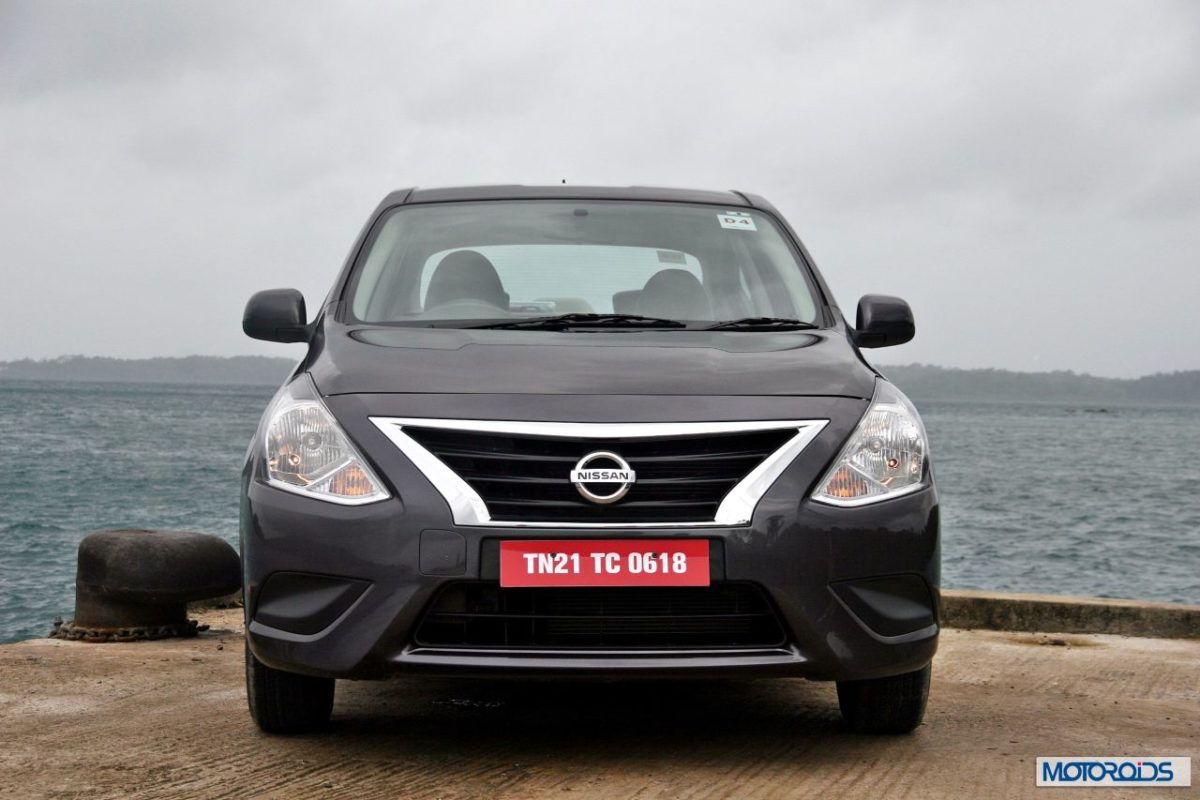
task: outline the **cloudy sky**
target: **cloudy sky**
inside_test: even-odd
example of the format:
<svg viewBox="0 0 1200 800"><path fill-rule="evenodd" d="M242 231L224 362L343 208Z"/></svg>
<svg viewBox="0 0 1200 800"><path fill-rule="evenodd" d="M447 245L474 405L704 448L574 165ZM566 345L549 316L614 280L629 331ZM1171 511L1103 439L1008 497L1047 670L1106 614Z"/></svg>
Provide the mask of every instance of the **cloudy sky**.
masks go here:
<svg viewBox="0 0 1200 800"><path fill-rule="evenodd" d="M1119 377L1200 366L1200 2L959 3L435 2L22 3L4 0L0 16L0 360L77 353L131 357L201 353L298 355L300 346L254 343L240 335L241 306L255 289L295 285L315 304L324 296L358 228L390 188L485 183L651 184L750 190L768 196L797 227L848 314L864 292L898 293L915 307L919 337L879 360L1036 370L1069 369Z"/></svg>

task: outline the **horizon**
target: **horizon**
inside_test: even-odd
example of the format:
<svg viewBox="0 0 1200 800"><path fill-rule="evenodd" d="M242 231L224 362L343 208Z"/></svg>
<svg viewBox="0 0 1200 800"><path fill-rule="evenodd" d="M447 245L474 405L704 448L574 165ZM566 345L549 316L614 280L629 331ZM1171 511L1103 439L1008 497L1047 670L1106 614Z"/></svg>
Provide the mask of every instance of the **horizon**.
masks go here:
<svg viewBox="0 0 1200 800"><path fill-rule="evenodd" d="M925 368L964 372L979 371L1004 372L1021 375L1070 375L1075 377L1117 381L1136 381L1149 378L1200 372L1200 368L1167 370L1130 376L1101 375L1069 369L1023 370L991 366L961 367L923 362L886 362L875 359L867 359L876 368ZM254 353L214 354L194 353L185 355L129 356L91 355L76 353L41 358L23 357L0 360L0 367L17 363L28 362L36 364L64 363L72 359L100 359L130 362L158 360L180 360L192 358L229 359L244 358L263 358L294 362L299 359L267 353Z"/></svg>

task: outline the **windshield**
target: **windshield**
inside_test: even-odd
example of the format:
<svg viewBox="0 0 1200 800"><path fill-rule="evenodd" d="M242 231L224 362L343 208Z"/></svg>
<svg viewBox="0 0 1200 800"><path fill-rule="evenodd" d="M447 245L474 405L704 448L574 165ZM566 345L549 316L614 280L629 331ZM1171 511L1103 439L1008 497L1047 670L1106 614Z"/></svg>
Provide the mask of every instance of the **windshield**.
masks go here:
<svg viewBox="0 0 1200 800"><path fill-rule="evenodd" d="M690 327L752 317L777 317L819 324L819 306L807 272L771 217L753 210L654 202L577 201L493 201L397 207L378 225L366 254L357 265L348 294L350 315L357 322L470 327L484 321L501 321L570 314L626 314L685 322Z"/></svg>

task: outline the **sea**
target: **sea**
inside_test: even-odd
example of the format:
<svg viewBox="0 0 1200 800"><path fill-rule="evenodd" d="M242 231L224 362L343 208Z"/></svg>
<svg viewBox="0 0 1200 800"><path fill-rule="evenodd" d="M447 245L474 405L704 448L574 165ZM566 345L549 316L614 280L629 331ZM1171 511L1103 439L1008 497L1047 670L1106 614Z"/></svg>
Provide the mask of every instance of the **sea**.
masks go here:
<svg viewBox="0 0 1200 800"><path fill-rule="evenodd" d="M928 431L942 507L943 584L948 587L1132 598L1200 604L1200 407L952 402L917 402ZM56 616L72 616L77 543L90 531L117 526L209 532L237 545L239 471L256 422L273 391L270 387L48 382L0 380L0 643L46 635Z"/></svg>

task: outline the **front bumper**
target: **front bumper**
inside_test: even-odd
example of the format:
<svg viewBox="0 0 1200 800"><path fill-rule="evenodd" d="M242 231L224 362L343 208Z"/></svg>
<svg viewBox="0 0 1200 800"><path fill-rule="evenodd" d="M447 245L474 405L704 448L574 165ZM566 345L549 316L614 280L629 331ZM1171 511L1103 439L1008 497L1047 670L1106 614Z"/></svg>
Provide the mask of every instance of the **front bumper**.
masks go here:
<svg viewBox="0 0 1200 800"><path fill-rule="evenodd" d="M242 530L248 638L253 654L269 666L294 672L343 678L379 678L406 672L450 673L680 676L759 675L801 676L821 680L863 679L913 671L929 663L936 649L939 572L938 507L934 488L860 508L835 508L803 500L825 461L814 467L797 463L782 476L762 500L749 527L668 530L472 528L452 526L445 503L423 479L406 481L400 497L364 507L341 507L277 490L256 481L251 468L246 477ZM439 648L417 645L413 634L434 597L449 581L494 579L487 554L500 539L667 538L674 536L708 538L722 557L714 566L713 580L753 582L768 595L787 634L784 645L764 648L592 651ZM397 475L388 464L384 474Z"/></svg>

